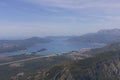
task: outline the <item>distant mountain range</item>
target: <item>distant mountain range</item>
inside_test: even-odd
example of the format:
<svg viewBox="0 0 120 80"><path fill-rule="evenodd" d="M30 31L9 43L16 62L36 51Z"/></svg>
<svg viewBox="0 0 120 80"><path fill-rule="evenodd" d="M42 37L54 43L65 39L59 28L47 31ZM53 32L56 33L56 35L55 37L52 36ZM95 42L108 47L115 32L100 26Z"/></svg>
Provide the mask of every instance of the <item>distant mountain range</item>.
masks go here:
<svg viewBox="0 0 120 80"><path fill-rule="evenodd" d="M78 42L87 43L103 43L107 44L116 42L120 42L120 29L113 29L109 30L101 30L96 33L90 33L80 36L72 37L67 40L67 41L71 42L75 42L80 43Z"/></svg>
<svg viewBox="0 0 120 80"><path fill-rule="evenodd" d="M50 40L58 39L62 39L68 42L73 43L88 43L103 44L109 44L117 42L120 42L120 29L113 29L109 30L101 30L96 33L90 33L80 36L72 36L74 37L68 36L54 36L43 38L37 37L33 37L28 39L20 40L0 40L0 53L11 52L22 50L26 50L27 48L39 43L47 43L52 41Z"/></svg>
<svg viewBox="0 0 120 80"><path fill-rule="evenodd" d="M83 37L86 41L82 41L84 42L88 42L91 41L91 43L99 42L100 43L106 43L110 45L100 48L90 49L85 49L78 51L74 51L62 54L57 54L42 56L34 54L24 54L12 56L4 57L1 58L0 63L5 65L0 65L0 80L120 80L120 47L119 36L120 30L118 29L114 29L112 30L102 30L96 33L88 34L79 37L73 38L71 39L74 39L79 38L80 40L76 40L79 42L81 40L80 38ZM14 45L14 46L10 46L14 49L15 46L18 46L16 49L17 50L25 49L27 47L34 45L38 43L47 43L51 41L47 38L42 38L35 37L31 38L23 40L10 40L12 41L2 40L1 39L0 44L5 46L7 44ZM6 64L4 63L14 62L12 61L17 61L17 62ZM7 48L6 46L4 51L8 48L9 51L9 45ZM37 58L35 59L30 59L32 58ZM97 36L101 36L102 37L97 37ZM88 41L86 39L90 39ZM92 38L90 37L95 36ZM14 51L16 51L15 50L11 50ZM114 43L112 44L109 43Z"/></svg>
<svg viewBox="0 0 120 80"><path fill-rule="evenodd" d="M51 41L50 39L46 38L32 37L32 38L21 40L0 40L0 53L11 52L18 51L19 50L23 50L27 49L27 48L39 43L47 43Z"/></svg>

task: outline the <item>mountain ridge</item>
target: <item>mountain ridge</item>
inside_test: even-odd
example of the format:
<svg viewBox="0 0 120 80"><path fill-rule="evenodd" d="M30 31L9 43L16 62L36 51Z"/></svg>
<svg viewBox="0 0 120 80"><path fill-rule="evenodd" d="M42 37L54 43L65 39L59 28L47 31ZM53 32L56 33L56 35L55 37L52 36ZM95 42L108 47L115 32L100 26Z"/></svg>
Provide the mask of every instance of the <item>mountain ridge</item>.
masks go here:
<svg viewBox="0 0 120 80"><path fill-rule="evenodd" d="M120 41L120 29L111 29L109 30L101 30L96 33L89 33L81 36L73 37L72 37L67 40L69 42L74 42L81 43L79 42L86 43L102 43L109 44L113 43L118 42Z"/></svg>

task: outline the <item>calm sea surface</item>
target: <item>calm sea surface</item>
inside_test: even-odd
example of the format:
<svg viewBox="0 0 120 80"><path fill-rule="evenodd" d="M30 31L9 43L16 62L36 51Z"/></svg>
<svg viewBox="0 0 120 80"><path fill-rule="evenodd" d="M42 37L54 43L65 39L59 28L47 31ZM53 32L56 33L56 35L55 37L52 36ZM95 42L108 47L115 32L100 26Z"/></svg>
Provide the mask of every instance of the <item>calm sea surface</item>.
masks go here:
<svg viewBox="0 0 120 80"><path fill-rule="evenodd" d="M59 54L72 51L79 50L85 48L96 48L106 46L103 44L97 44L83 43L71 43L66 41L66 38L53 38L53 41L49 43L38 44L31 47L24 51L18 51L16 52L4 53L0 55L8 55L6 56L10 55L8 56L13 55L25 54L23 53L28 54L29 54L33 52L35 52L41 49L45 48L47 50L40 52L37 53L39 54L43 54L41 55L46 54Z"/></svg>

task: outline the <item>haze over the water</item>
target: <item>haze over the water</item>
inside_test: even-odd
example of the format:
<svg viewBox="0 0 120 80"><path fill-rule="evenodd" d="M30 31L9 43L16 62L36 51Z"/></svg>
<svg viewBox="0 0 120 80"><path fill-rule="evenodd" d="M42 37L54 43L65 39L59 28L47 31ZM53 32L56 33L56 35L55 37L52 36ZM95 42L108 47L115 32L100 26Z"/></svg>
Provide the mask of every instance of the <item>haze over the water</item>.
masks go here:
<svg viewBox="0 0 120 80"><path fill-rule="evenodd" d="M63 36L70 35L80 35L91 32L95 32L101 29L105 29L120 28L120 4L120 0L0 0L0 37L2 38L6 38L20 36L24 37L35 36L56 36L65 35Z"/></svg>

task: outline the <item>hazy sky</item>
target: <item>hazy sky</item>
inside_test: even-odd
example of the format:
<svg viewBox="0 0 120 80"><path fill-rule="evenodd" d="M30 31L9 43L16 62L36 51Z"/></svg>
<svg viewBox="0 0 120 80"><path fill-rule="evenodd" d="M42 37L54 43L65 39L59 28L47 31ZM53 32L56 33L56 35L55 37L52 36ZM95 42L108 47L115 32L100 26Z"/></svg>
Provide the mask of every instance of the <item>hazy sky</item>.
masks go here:
<svg viewBox="0 0 120 80"><path fill-rule="evenodd" d="M95 32L98 30L103 29L120 28L120 0L0 0L0 36L2 37L21 36L37 36L62 35L78 35L90 32Z"/></svg>

